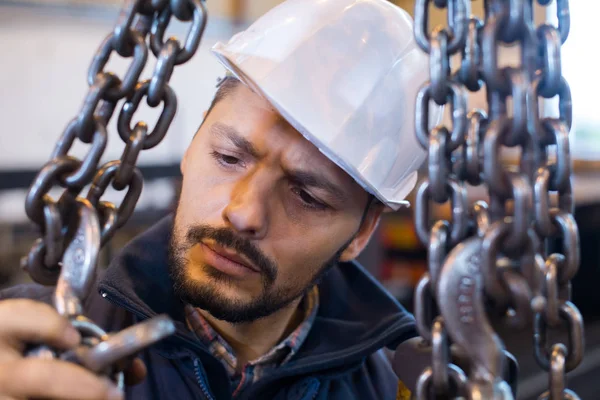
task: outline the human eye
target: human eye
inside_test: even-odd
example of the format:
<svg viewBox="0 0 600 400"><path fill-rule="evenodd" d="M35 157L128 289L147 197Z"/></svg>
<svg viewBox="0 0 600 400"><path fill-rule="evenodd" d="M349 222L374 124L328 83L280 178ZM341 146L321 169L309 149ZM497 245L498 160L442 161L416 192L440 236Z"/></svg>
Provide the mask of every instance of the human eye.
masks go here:
<svg viewBox="0 0 600 400"><path fill-rule="evenodd" d="M211 154L214 159L221 165L227 168L230 168L235 166L242 165L242 161L238 158L234 156L226 154L216 151L212 151Z"/></svg>
<svg viewBox="0 0 600 400"><path fill-rule="evenodd" d="M312 196L306 191L299 187L292 187L292 191L296 197L303 207L308 209L315 210L324 210L328 208L328 205L316 199Z"/></svg>

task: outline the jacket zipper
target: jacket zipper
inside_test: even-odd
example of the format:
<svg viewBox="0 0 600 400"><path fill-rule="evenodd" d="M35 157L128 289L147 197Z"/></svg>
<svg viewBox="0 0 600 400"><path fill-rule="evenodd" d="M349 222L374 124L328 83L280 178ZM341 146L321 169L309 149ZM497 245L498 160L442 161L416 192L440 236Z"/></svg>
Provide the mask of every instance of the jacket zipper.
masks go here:
<svg viewBox="0 0 600 400"><path fill-rule="evenodd" d="M101 296L119 306L143 319L148 319L152 317L135 309L134 309L125 303L116 298L117 296L109 296L105 290L100 290ZM216 400L211 394L205 381L202 377L199 366L198 359L194 359L194 369L196 378L198 383L205 398L204 400ZM202 350L197 344L191 341L186 338L176 335L178 339L183 341L190 346L195 347Z"/></svg>
<svg viewBox="0 0 600 400"><path fill-rule="evenodd" d="M214 400L214 398L210 393L206 384L205 379L203 379L203 376L200 370L200 367L198 359L194 359L193 364L194 362L194 369L197 380L200 387L205 397L205 399L210 400Z"/></svg>
<svg viewBox="0 0 600 400"><path fill-rule="evenodd" d="M316 398L319 392L318 388L317 391L316 389L311 397L311 400L317 399Z"/></svg>

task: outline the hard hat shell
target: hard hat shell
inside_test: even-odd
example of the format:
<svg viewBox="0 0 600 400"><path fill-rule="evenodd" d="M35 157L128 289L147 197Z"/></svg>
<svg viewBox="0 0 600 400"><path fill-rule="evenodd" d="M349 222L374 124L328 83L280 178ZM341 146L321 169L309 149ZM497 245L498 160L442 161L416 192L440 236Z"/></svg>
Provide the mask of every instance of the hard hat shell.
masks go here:
<svg viewBox="0 0 600 400"><path fill-rule="evenodd" d="M405 11L385 0L287 0L269 11L244 31L233 36L228 43L218 43L211 49L222 64L245 84L268 100L287 121L331 160L353 177L362 187L394 210L408 203L404 200L417 183L417 171L427 155L417 141L414 130L414 111L417 92L428 77L428 58L414 42L412 19ZM430 122L438 123L443 113L440 106L429 111Z"/></svg>

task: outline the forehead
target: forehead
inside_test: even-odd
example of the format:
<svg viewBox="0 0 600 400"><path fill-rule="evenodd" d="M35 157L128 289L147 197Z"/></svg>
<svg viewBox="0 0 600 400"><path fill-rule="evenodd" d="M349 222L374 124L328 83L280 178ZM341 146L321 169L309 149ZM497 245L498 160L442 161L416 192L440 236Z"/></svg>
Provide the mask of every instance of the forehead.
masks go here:
<svg viewBox="0 0 600 400"><path fill-rule="evenodd" d="M308 140L288 123L271 105L268 101L240 83L235 89L216 105L206 123L214 136L216 127L225 125L234 128L237 133L249 141L260 151L269 153L273 155L277 154L286 167L301 167L307 170L318 170L344 184L356 189L362 190L358 184L344 171L319 151L317 147Z"/></svg>

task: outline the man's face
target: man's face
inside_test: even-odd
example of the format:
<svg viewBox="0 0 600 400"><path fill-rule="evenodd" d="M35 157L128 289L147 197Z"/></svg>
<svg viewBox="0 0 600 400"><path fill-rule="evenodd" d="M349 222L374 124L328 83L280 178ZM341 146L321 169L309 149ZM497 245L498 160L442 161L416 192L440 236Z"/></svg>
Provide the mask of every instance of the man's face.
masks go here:
<svg viewBox="0 0 600 400"><path fill-rule="evenodd" d="M217 104L210 113L190 145L181 164L183 183L171 243L171 272L177 293L186 301L211 313L214 317L232 322L247 322L270 314L287 305L311 287L327 268L339 260L355 258L366 243L360 224L369 196L344 172L330 161L279 116L267 102L243 85L239 86Z"/></svg>

